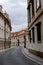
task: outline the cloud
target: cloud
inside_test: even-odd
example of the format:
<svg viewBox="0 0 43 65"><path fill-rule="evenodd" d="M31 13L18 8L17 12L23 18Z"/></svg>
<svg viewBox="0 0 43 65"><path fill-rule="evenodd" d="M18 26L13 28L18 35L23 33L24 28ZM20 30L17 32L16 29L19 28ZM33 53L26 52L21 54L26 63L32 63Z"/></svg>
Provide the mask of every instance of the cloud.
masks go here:
<svg viewBox="0 0 43 65"><path fill-rule="evenodd" d="M3 9L7 11L10 17L12 25L12 28L15 29L11 31L15 31L20 30L26 27L27 27L27 11L26 7L27 3L26 5L26 0L1 0L0 2L3 6Z"/></svg>
<svg viewBox="0 0 43 65"><path fill-rule="evenodd" d="M26 4L26 0L8 0L9 2L14 3L25 2Z"/></svg>
<svg viewBox="0 0 43 65"><path fill-rule="evenodd" d="M14 25L12 26L12 33L13 31L16 32L16 31L20 31L20 30L27 28L27 23L24 23L19 25ZM25 24L25 25L24 25Z"/></svg>
<svg viewBox="0 0 43 65"><path fill-rule="evenodd" d="M9 1L7 0L0 0L0 4L7 3Z"/></svg>

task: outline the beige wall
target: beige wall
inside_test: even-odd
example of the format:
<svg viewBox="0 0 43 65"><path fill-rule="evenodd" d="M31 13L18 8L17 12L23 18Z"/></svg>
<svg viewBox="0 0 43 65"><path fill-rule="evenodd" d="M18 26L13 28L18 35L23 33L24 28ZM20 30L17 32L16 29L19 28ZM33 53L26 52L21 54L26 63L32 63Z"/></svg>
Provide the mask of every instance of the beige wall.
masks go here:
<svg viewBox="0 0 43 65"><path fill-rule="evenodd" d="M0 38L4 38L4 21L0 16Z"/></svg>
<svg viewBox="0 0 43 65"><path fill-rule="evenodd" d="M35 29L35 43L32 42L32 40L31 40L31 44L29 40L28 49L32 49L38 51L43 52L43 13L35 22L29 29L30 31L33 26ZM35 25L39 22L41 22L41 43L38 43L37 40L37 30ZM35 14L35 19L37 15L41 13L37 13L36 10L36 0L34 0L34 4ZM43 9L43 0L39 0L41 1L41 9ZM29 25L31 24L29 23L28 23ZM32 20L31 23L33 22ZM31 35L32 37L32 32ZM32 15L32 14L31 13L31 15Z"/></svg>
<svg viewBox="0 0 43 65"><path fill-rule="evenodd" d="M43 9L43 0L41 0L41 6Z"/></svg>
<svg viewBox="0 0 43 65"><path fill-rule="evenodd" d="M26 48L30 47L29 46L29 42L28 35L26 35Z"/></svg>
<svg viewBox="0 0 43 65"><path fill-rule="evenodd" d="M24 37L25 36L22 35L18 36L20 42L19 45L23 47L24 47Z"/></svg>
<svg viewBox="0 0 43 65"><path fill-rule="evenodd" d="M9 26L7 22L6 24L6 40L7 38L8 40L11 35L10 27Z"/></svg>
<svg viewBox="0 0 43 65"><path fill-rule="evenodd" d="M31 44L29 41L29 47L27 48L31 49L43 52L43 14L32 26L29 30L31 30L32 27L35 27L35 42L34 44L31 40ZM37 40L37 30L35 26L38 22L41 22L41 43L38 43Z"/></svg>
<svg viewBox="0 0 43 65"><path fill-rule="evenodd" d="M16 37L11 37L11 47L16 46L18 44L17 39Z"/></svg>
<svg viewBox="0 0 43 65"><path fill-rule="evenodd" d="M10 29L9 24L6 23L6 28L5 30L5 25L4 16L3 19L0 15L0 49L4 48L4 47L5 35L6 35L6 39L8 39L7 41L10 41L10 39L7 38L10 38L11 34L11 30ZM7 34L5 34L5 33L6 33ZM7 45L6 44L6 46L7 46Z"/></svg>

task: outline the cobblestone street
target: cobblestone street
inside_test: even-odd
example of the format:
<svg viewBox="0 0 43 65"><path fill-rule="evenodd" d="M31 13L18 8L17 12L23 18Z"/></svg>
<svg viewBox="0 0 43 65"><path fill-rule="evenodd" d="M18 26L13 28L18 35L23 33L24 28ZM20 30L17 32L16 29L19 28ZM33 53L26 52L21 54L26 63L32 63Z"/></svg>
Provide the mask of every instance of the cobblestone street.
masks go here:
<svg viewBox="0 0 43 65"><path fill-rule="evenodd" d="M39 65L37 64L24 56L22 52L22 48L20 47L16 47L12 48L1 53L0 54L0 65Z"/></svg>

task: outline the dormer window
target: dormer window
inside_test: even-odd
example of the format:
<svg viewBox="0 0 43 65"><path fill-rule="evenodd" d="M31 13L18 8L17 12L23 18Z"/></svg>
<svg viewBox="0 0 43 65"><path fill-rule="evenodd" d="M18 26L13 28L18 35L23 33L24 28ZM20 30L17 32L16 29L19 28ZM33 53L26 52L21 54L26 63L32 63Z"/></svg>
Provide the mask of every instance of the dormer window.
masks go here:
<svg viewBox="0 0 43 65"><path fill-rule="evenodd" d="M40 0L36 0L36 10L38 10L41 6L41 1Z"/></svg>

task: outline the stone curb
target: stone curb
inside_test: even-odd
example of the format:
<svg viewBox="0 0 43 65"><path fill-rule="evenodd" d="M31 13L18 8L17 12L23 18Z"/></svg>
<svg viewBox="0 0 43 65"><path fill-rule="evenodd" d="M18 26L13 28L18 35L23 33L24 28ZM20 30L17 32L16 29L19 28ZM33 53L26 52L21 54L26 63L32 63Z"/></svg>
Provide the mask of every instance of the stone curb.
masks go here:
<svg viewBox="0 0 43 65"><path fill-rule="evenodd" d="M40 64L38 65L43 65L43 59L42 59L38 57L38 58L34 55L32 54L30 56L28 50L24 49L26 48L22 48L22 53L28 58L36 63ZM31 56L33 55L33 57Z"/></svg>
<svg viewBox="0 0 43 65"><path fill-rule="evenodd" d="M0 53L8 50L12 48L7 48L9 49L4 49L0 50Z"/></svg>

